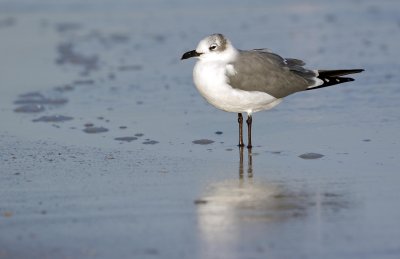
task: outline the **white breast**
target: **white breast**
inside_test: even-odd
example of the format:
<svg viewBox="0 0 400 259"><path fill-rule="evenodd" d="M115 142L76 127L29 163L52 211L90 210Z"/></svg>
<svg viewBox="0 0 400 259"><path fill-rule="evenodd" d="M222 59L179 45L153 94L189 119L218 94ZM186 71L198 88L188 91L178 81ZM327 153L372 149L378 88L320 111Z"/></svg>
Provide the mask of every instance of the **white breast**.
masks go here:
<svg viewBox="0 0 400 259"><path fill-rule="evenodd" d="M278 99L264 92L254 91L249 92L232 88L228 83L228 78L226 77L226 73L235 73L234 67L229 64L228 66L225 62L211 61L205 61L199 60L194 67L193 74L194 82L201 95L211 104L217 108L229 112L233 112L237 113L246 112L250 114L258 111L270 109L281 102L281 99Z"/></svg>

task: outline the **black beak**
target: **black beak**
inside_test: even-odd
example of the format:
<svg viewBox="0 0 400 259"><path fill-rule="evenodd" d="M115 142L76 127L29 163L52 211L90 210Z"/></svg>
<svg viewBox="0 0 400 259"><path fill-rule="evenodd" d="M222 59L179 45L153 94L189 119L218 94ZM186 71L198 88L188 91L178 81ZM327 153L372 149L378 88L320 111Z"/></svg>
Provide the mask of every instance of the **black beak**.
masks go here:
<svg viewBox="0 0 400 259"><path fill-rule="evenodd" d="M188 58L197 57L201 55L202 54L195 51L197 50L191 50L193 51L189 51L183 54L183 57L182 55L181 60L188 59Z"/></svg>

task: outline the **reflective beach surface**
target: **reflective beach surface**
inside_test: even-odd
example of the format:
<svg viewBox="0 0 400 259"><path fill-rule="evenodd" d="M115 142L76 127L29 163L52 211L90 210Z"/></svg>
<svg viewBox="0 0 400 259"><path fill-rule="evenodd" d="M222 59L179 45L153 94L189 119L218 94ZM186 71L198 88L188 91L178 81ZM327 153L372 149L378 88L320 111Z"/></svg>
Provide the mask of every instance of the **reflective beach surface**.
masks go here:
<svg viewBox="0 0 400 259"><path fill-rule="evenodd" d="M399 76L400 4L395 1L283 1L279 2L207 1L56 1L0 1L0 258L318 258L400 258L399 198L400 194L400 99ZM362 68L367 71L354 76L357 81L333 87L293 94L273 110L253 114L253 150L237 148L237 115L220 111L207 104L197 92L192 81L193 60L181 61L182 53L192 49L205 36L215 32L225 33L238 49L267 48L284 56L306 60L308 68L332 69Z"/></svg>

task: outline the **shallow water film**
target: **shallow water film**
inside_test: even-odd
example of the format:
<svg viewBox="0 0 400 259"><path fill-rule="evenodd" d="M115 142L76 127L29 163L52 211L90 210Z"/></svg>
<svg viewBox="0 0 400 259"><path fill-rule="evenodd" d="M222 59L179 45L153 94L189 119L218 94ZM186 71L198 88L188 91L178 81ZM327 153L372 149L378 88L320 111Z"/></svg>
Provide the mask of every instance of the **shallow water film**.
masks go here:
<svg viewBox="0 0 400 259"><path fill-rule="evenodd" d="M0 0L0 258L244 258L400 258L400 205L400 137L399 80L400 2L396 1L208 1L178 1L76 0L50 1ZM237 114L220 111L211 106L199 95L192 81L193 60L180 61L182 54L195 48L199 40L212 33L224 33L238 49L267 48L284 56L303 59L309 68L329 69L364 68L365 72L354 75L355 81L322 89L297 93L288 97L273 110L253 114L253 149L238 148Z"/></svg>

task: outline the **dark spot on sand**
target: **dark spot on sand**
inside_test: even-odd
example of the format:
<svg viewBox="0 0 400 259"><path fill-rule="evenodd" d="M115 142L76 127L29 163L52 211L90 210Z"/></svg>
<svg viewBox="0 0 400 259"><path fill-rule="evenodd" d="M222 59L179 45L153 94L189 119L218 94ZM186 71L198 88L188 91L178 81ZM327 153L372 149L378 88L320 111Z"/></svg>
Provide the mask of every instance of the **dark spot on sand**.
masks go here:
<svg viewBox="0 0 400 259"><path fill-rule="evenodd" d="M281 155L282 153L282 151L269 151L267 152L273 154L277 155Z"/></svg>
<svg viewBox="0 0 400 259"><path fill-rule="evenodd" d="M153 248L147 248L144 250L144 254L147 255L153 255L151 256L159 255L159 251L157 249Z"/></svg>
<svg viewBox="0 0 400 259"><path fill-rule="evenodd" d="M86 128L82 130L86 133L92 134L95 133L101 133L109 131L107 128L101 127L86 127Z"/></svg>
<svg viewBox="0 0 400 259"><path fill-rule="evenodd" d="M165 35L157 34L158 35L154 35L153 38L153 39L159 43L164 43L166 39L166 36Z"/></svg>
<svg viewBox="0 0 400 259"><path fill-rule="evenodd" d="M300 158L305 159L318 159L324 157L324 155L317 153L303 153L305 154L299 155Z"/></svg>
<svg viewBox="0 0 400 259"><path fill-rule="evenodd" d="M44 96L39 92L27 92L29 93L19 94L18 97L21 98L44 98Z"/></svg>
<svg viewBox="0 0 400 259"><path fill-rule="evenodd" d="M134 136L139 137L141 137L145 135L142 133L137 133L135 134L134 135Z"/></svg>
<svg viewBox="0 0 400 259"><path fill-rule="evenodd" d="M127 43L130 39L129 35L124 34L120 33L114 33L110 35L109 34L109 39L114 43Z"/></svg>
<svg viewBox="0 0 400 259"><path fill-rule="evenodd" d="M322 194L326 197L339 197L344 196L339 194L333 193L329 193L327 192Z"/></svg>
<svg viewBox="0 0 400 259"><path fill-rule="evenodd" d="M70 31L74 31L80 29L82 27L81 24L77 23L69 22L62 22L64 23L60 23L56 24L56 28L57 32L62 33Z"/></svg>
<svg viewBox="0 0 400 259"><path fill-rule="evenodd" d="M121 126L118 128L123 129L127 129L127 126Z"/></svg>
<svg viewBox="0 0 400 259"><path fill-rule="evenodd" d="M113 73L109 73L108 76L108 77L110 80L114 80L116 77L117 76ZM116 89L117 88L113 88L111 89L115 91Z"/></svg>
<svg viewBox="0 0 400 259"><path fill-rule="evenodd" d="M371 142L371 139L363 139L363 142Z"/></svg>
<svg viewBox="0 0 400 259"><path fill-rule="evenodd" d="M52 115L50 116L43 116L33 120L31 121L36 122L61 122L71 120L73 120L73 117L66 116L60 115Z"/></svg>
<svg viewBox="0 0 400 259"><path fill-rule="evenodd" d="M365 47L368 47L372 45L372 41L368 39L363 39L362 42Z"/></svg>
<svg viewBox="0 0 400 259"><path fill-rule="evenodd" d="M329 23L334 23L338 20L337 19L336 15L332 13L329 13L324 16L326 17L324 17L326 22Z"/></svg>
<svg viewBox="0 0 400 259"><path fill-rule="evenodd" d="M367 11L369 14L376 15L380 13L381 12L381 8L377 5L372 5L367 7Z"/></svg>
<svg viewBox="0 0 400 259"><path fill-rule="evenodd" d="M207 204L209 202L206 200L197 199L199 200L195 200L194 203L194 204L199 205Z"/></svg>
<svg viewBox="0 0 400 259"><path fill-rule="evenodd" d="M198 139L200 140L196 140L192 141L192 143L202 145L206 145L214 143L214 142L213 140L205 139Z"/></svg>
<svg viewBox="0 0 400 259"><path fill-rule="evenodd" d="M388 73L384 75L384 77L386 80L390 80L395 76L393 74L389 73Z"/></svg>
<svg viewBox="0 0 400 259"><path fill-rule="evenodd" d="M228 148L224 150L228 151L233 151L233 149L231 148Z"/></svg>
<svg viewBox="0 0 400 259"><path fill-rule="evenodd" d="M3 217L8 218L12 217L13 216L13 212L9 211L5 211L2 213Z"/></svg>
<svg viewBox="0 0 400 259"><path fill-rule="evenodd" d="M57 47L57 49L59 56L56 61L56 63L60 65L69 64L77 66L81 66L84 69L82 73L86 75L90 73L90 72L98 69L98 67L99 59L97 55L88 56L81 53L78 53L74 48L74 47L73 43L69 42L64 42L66 43L60 43Z"/></svg>
<svg viewBox="0 0 400 259"><path fill-rule="evenodd" d="M142 70L143 67L140 65L122 65L124 66L119 66L118 69L120 71L137 71Z"/></svg>
<svg viewBox="0 0 400 259"><path fill-rule="evenodd" d="M16 19L13 17L7 17L3 19L0 19L0 28L10 27L16 24Z"/></svg>
<svg viewBox="0 0 400 259"><path fill-rule="evenodd" d="M60 86L54 87L54 90L58 92L63 92L61 93L66 92L73 91L74 89L74 87L70 85L62 85L64 86Z"/></svg>
<svg viewBox="0 0 400 259"><path fill-rule="evenodd" d="M84 127L92 127L95 125L92 123L86 123L85 122Z"/></svg>
<svg viewBox="0 0 400 259"><path fill-rule="evenodd" d="M34 95L23 97L22 98L15 101L14 100L14 104L32 104L51 105L60 105L64 104L68 102L68 100L64 98L46 98L39 94L39 95L34 96Z"/></svg>
<svg viewBox="0 0 400 259"><path fill-rule="evenodd" d="M14 112L27 113L36 113L41 112L45 110L44 106L40 104L28 104L16 108L15 110L14 108Z"/></svg>
<svg viewBox="0 0 400 259"><path fill-rule="evenodd" d="M152 145L157 144L160 142L153 140L147 140L145 141L141 144Z"/></svg>
<svg viewBox="0 0 400 259"><path fill-rule="evenodd" d="M73 81L73 84L76 85L91 85L95 83L96 82L92 79L87 79L85 80L77 80Z"/></svg>
<svg viewBox="0 0 400 259"><path fill-rule="evenodd" d="M118 138L114 138L114 140L121 141L129 142L139 139L136 137L116 137Z"/></svg>
<svg viewBox="0 0 400 259"><path fill-rule="evenodd" d="M223 133L222 131L216 131L215 134L220 135L224 134Z"/></svg>

